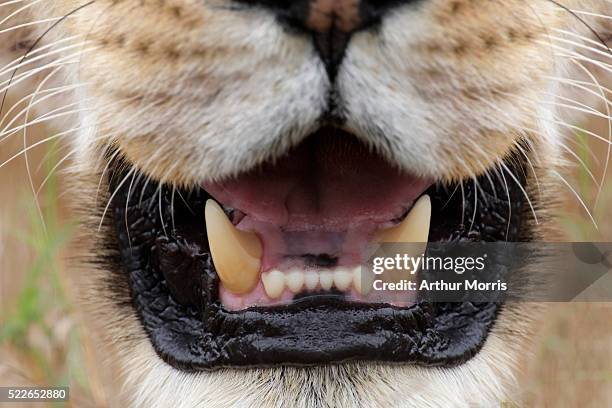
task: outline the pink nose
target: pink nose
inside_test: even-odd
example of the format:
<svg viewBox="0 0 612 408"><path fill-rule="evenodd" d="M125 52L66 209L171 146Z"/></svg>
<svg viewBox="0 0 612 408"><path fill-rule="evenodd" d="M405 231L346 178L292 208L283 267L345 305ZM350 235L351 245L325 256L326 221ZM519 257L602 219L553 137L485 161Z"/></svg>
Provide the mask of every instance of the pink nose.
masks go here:
<svg viewBox="0 0 612 408"><path fill-rule="evenodd" d="M310 3L309 13L305 23L306 28L312 31L315 46L321 57L327 69L328 74L332 79L336 76L338 68L343 58L351 36L353 32L360 28L362 21L360 14L360 0L312 0Z"/></svg>
<svg viewBox="0 0 612 408"><path fill-rule="evenodd" d="M333 30L338 30L346 33L350 33L358 29L361 23L360 8L360 0L312 0L310 3L309 13L306 22L306 26L314 32L322 34L328 33Z"/></svg>

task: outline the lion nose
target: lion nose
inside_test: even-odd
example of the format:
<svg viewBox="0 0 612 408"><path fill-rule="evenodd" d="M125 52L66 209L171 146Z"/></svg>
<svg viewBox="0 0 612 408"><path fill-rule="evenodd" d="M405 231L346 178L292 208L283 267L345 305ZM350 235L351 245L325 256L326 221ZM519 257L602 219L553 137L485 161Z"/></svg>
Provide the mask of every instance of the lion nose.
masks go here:
<svg viewBox="0 0 612 408"><path fill-rule="evenodd" d="M315 47L326 68L329 76L333 80L343 59L352 34L356 32L367 28L379 22L384 12L393 6L403 3L407 3L415 0L238 0L247 3L262 5L276 13L279 19L293 28L312 35Z"/></svg>
<svg viewBox="0 0 612 408"><path fill-rule="evenodd" d="M353 33L371 23L372 14L367 15L361 12L360 0L314 0L309 2L309 6L307 12L304 16L302 23L307 30L312 33L315 46L331 77L334 77L343 58L350 39Z"/></svg>

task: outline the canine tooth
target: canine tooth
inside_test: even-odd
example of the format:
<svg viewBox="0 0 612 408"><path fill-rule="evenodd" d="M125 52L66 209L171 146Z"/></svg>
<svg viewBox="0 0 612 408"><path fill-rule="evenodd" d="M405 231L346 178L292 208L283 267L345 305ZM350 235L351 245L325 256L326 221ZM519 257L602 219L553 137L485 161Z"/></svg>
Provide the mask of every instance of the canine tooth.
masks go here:
<svg viewBox="0 0 612 408"><path fill-rule="evenodd" d="M412 243L413 245L407 245L404 254L412 256L418 256L426 251L431 218L431 202L429 196L425 195L416 201L411 210L404 220L398 225L381 232L377 237L377 242L382 243ZM400 269L388 270L382 278L388 282L399 282L405 279L409 280L412 279L411 271Z"/></svg>
<svg viewBox="0 0 612 408"><path fill-rule="evenodd" d="M277 270L272 270L272 271L262 274L262 280L265 291L268 296L273 299L280 297L285 287L285 277L283 273Z"/></svg>
<svg viewBox="0 0 612 408"><path fill-rule="evenodd" d="M334 284L337 289L341 291L345 291L351 286L352 280L352 275L350 271L346 269L340 268L341 269L336 269L333 273Z"/></svg>
<svg viewBox="0 0 612 408"><path fill-rule="evenodd" d="M423 195L413 206L413 207L402 223L396 226L383 231L379 233L376 240L377 242L398 243L426 243L428 239L431 216L431 202L429 196Z"/></svg>
<svg viewBox="0 0 612 408"><path fill-rule="evenodd" d="M333 285L334 279L333 273L330 271L322 271L319 273L319 277L321 288L325 290L329 290L331 289Z"/></svg>
<svg viewBox="0 0 612 408"><path fill-rule="evenodd" d="M225 288L232 292L239 294L249 293L257 284L261 265L262 248L260 240L255 233L238 230L229 220L220 206L213 200L208 200L205 207L205 216L209 245L216 271Z"/></svg>
<svg viewBox="0 0 612 408"><path fill-rule="evenodd" d="M304 274L298 270L294 270L289 272L286 276L286 284L293 293L297 293L300 292L304 284L305 279Z"/></svg>
<svg viewBox="0 0 612 408"><path fill-rule="evenodd" d="M311 291L315 289L319 283L319 275L317 272L313 271L308 271L304 273L304 279L306 288Z"/></svg>

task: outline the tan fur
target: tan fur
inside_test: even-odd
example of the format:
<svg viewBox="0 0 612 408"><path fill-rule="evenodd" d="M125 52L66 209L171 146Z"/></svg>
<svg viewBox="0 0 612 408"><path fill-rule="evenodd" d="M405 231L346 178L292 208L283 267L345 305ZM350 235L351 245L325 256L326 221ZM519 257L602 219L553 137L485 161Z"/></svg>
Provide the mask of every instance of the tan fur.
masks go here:
<svg viewBox="0 0 612 408"><path fill-rule="evenodd" d="M67 137L76 151L75 192L82 215L82 255L100 252L99 238L108 226L96 231L108 194L97 186L105 165L103 154L112 144L139 169L154 178L179 185L196 185L235 174L264 161L278 157L316 128L316 119L327 107L328 78L309 38L286 33L270 13L262 9L231 9L227 0L207 1L197 0L98 0L69 17L47 35L43 44L74 36L76 63L66 66L64 82L86 84L71 96L85 110L78 114L82 130ZM533 177L528 188L539 216L538 234L549 237L547 216L558 180L551 173L560 163L560 145L567 130L556 120L563 111L554 105L559 95L580 95L586 101L591 96L562 86L557 77L584 78L579 66L567 56L575 52L610 63L604 56L585 52L576 46L598 38L569 12L546 0L425 0L417 7L402 7L387 17L379 31L365 31L354 35L337 79L339 93L346 104L347 128L403 169L440 180L461 180L494 168L519 140L528 141L535 151L533 157L542 193L537 193ZM167 366L156 355L131 307L127 287L108 287L107 272L85 261L81 263L85 303L99 331L118 352L125 379L126 397L133 406L215 407L234 406L344 406L388 407L395 406L490 406L516 398L515 368L528 352L539 305L507 305L480 353L464 365L450 369L361 363L306 369L224 370L213 373L186 374ZM82 4L72 0L42 1L12 21L64 16ZM562 3L571 9L612 16L612 3L605 0L568 0ZM24 53L24 46L13 46L25 37L31 42L43 29L37 26L11 33L10 49L2 51L13 58ZM609 39L612 31L604 18L584 18L603 39ZM551 35L567 39L570 43L555 42ZM18 6L0 10L1 17ZM584 38L561 33L561 29Z"/></svg>

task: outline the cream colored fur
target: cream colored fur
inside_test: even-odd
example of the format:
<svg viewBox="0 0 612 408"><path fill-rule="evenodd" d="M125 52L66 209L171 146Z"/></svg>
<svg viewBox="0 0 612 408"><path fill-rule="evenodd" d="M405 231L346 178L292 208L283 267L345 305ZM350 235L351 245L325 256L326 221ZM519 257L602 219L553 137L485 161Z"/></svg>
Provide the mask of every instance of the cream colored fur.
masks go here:
<svg viewBox="0 0 612 408"><path fill-rule="evenodd" d="M78 204L83 212L84 253L100 251L95 226L101 214L93 211L98 179L103 176L105 147L114 145L139 169L159 180L187 186L232 175L286 152L317 126L315 120L327 107L328 79L309 38L288 34L266 9L230 9L228 0L96 1L67 18L50 31L40 46L72 37L60 45L75 47L57 54L74 63L63 65L50 83L83 85L38 106L39 115L75 100L81 111L62 117L61 129L81 128L63 137L74 150ZM549 1L500 0L496 1L425 0L419 5L399 8L388 16L378 30L355 34L337 78L340 99L345 102L346 127L406 171L443 180L460 180L495 167L521 137L535 146L534 160L542 189L550 194L559 183L552 172L560 161L560 147L578 110L561 106L567 96L593 107L607 93L600 87L585 89L561 81L562 77L593 82L581 65L601 78L610 72L612 62L591 31L573 15ZM291 368L185 373L172 368L158 359L132 309L117 304L117 297L129 302L126 293L112 294L104 283L107 272L88 264L80 265L88 315L97 317L93 325L119 353L127 400L134 406L201 407L333 407L381 407L496 406L502 401L520 400L515 380L518 361L527 357L538 306L510 305L503 311L482 351L467 363L451 369L360 363L304 369ZM70 0L25 1L0 8L0 30L25 22L66 15L83 3ZM609 0L562 0L605 39L610 39L612 4ZM7 47L0 55L7 62L22 55L28 47L13 47L20 41L35 39L50 22L0 34ZM19 92L32 93L50 69L21 83ZM542 221L536 228L545 237L549 199L536 209ZM32 6L5 22L1 18L31 2ZM52 55L32 65L54 62L57 56ZM588 59L598 59L599 71Z"/></svg>

